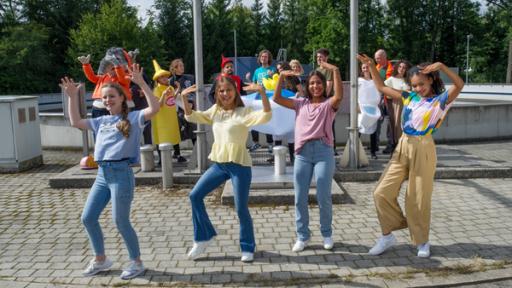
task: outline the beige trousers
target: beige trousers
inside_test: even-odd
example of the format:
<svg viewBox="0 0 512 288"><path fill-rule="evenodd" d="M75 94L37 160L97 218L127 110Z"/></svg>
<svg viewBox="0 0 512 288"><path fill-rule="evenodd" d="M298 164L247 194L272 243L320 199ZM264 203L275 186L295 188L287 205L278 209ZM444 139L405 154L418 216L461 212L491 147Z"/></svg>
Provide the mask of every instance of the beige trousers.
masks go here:
<svg viewBox="0 0 512 288"><path fill-rule="evenodd" d="M403 134L399 140L397 147L387 167L381 177L374 192L374 199L379 220L383 234L387 234L395 230L402 229L408 227L410 232L412 242L417 245L427 242L429 238L431 211L431 200L435 170L437 159L435 145L431 135L421 136L410 136ZM405 197L405 217L398 203L398 197L401 185L407 178L409 180Z"/></svg>

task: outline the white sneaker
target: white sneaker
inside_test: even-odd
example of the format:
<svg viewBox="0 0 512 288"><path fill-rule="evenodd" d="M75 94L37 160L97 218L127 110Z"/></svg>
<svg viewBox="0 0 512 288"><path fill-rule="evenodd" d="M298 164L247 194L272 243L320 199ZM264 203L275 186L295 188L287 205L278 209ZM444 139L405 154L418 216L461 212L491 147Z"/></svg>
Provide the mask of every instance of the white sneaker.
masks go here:
<svg viewBox="0 0 512 288"><path fill-rule="evenodd" d="M329 250L333 249L334 245L334 243L332 237L324 237L323 240L323 245L324 249Z"/></svg>
<svg viewBox="0 0 512 288"><path fill-rule="evenodd" d="M198 258L204 253L208 246L212 243L213 239L213 237L211 240L205 241L194 242L192 249L189 251L188 256L189 259L194 260Z"/></svg>
<svg viewBox="0 0 512 288"><path fill-rule="evenodd" d="M145 268L142 263L143 262L131 261L130 265L126 268L123 271L120 276L121 280L128 280L134 278L139 275L143 273L145 270Z"/></svg>
<svg viewBox="0 0 512 288"><path fill-rule="evenodd" d="M309 240L304 241L298 240L297 240L292 249L293 252L300 252L304 250L307 245L309 241Z"/></svg>
<svg viewBox="0 0 512 288"><path fill-rule="evenodd" d="M428 242L421 244L417 246L418 250L417 256L422 258L426 258L430 257L430 246L429 242Z"/></svg>
<svg viewBox="0 0 512 288"><path fill-rule="evenodd" d="M113 262L107 258L102 262L98 262L94 259L92 259L87 267L83 272L83 276L92 276L97 274L100 272L108 270L113 264Z"/></svg>
<svg viewBox="0 0 512 288"><path fill-rule="evenodd" d="M384 235L382 236L378 239L376 244L369 250L368 254L371 255L379 255L386 251L389 248L395 245L396 243L396 239L394 235L392 234L387 234L389 235Z"/></svg>
<svg viewBox="0 0 512 288"><path fill-rule="evenodd" d="M248 252L242 252L242 254L241 261L244 262L252 262L254 259L254 253Z"/></svg>

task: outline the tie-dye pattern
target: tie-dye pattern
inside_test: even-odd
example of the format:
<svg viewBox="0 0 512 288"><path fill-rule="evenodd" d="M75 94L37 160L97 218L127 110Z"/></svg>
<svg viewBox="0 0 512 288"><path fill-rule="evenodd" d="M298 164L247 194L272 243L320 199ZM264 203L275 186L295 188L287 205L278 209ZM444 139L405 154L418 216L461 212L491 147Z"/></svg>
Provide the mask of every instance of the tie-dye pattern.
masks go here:
<svg viewBox="0 0 512 288"><path fill-rule="evenodd" d="M402 113L402 131L408 135L426 135L433 134L441 124L445 116L451 105L446 103L448 99L448 95L447 90L439 95L429 98L422 97L416 93L403 91L402 93L404 105Z"/></svg>

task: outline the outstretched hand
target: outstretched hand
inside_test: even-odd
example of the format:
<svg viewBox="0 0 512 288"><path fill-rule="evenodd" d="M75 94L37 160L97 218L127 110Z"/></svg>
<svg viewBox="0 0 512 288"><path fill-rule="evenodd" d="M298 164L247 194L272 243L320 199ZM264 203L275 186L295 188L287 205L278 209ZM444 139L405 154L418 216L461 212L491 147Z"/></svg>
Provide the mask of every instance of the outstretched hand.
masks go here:
<svg viewBox="0 0 512 288"><path fill-rule="evenodd" d="M80 56L77 58L80 63L84 65L90 63L90 61L91 55L89 54L86 56Z"/></svg>
<svg viewBox="0 0 512 288"><path fill-rule="evenodd" d="M65 92L68 97L78 97L78 93L80 85L74 82L73 79L70 78L66 76L67 77L62 78L60 83L59 86L63 88Z"/></svg>
<svg viewBox="0 0 512 288"><path fill-rule="evenodd" d="M145 83L145 82L142 75L143 75L143 68L138 64L132 64L132 68L128 67L129 75L130 76L126 76L127 78L136 84L140 86Z"/></svg>
<svg viewBox="0 0 512 288"><path fill-rule="evenodd" d="M263 92L263 94L265 90L263 86L256 83L251 83L241 88L245 91L252 91Z"/></svg>
<svg viewBox="0 0 512 288"><path fill-rule="evenodd" d="M187 89L184 89L181 93L182 96L185 96L191 93L195 93L197 91L196 84L195 84L191 86L186 88Z"/></svg>
<svg viewBox="0 0 512 288"><path fill-rule="evenodd" d="M295 72L292 70L285 70L281 71L279 75L284 77L295 76L300 76L300 74L296 72Z"/></svg>
<svg viewBox="0 0 512 288"><path fill-rule="evenodd" d="M358 60L362 63L370 65L375 65L374 60L370 57L365 54L358 54L357 57Z"/></svg>
<svg viewBox="0 0 512 288"><path fill-rule="evenodd" d="M338 67L325 61L321 61L323 62L320 62L320 66L325 69L333 71L338 69Z"/></svg>
<svg viewBox="0 0 512 288"><path fill-rule="evenodd" d="M440 62L436 62L436 63L431 64L427 66L422 69L421 68L421 72L424 74L427 74L433 72L441 70L443 68L444 64Z"/></svg>

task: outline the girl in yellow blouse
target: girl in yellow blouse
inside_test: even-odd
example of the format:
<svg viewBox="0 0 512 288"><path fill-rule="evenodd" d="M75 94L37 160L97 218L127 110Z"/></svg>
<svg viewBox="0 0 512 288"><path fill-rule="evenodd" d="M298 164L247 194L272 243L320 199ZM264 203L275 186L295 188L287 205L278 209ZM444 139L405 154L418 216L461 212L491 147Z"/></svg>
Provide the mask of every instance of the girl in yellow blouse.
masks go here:
<svg viewBox="0 0 512 288"><path fill-rule="evenodd" d="M201 177L189 195L192 207L192 213L194 229L194 244L187 256L191 259L198 259L217 234L208 216L203 200L207 195L227 180L231 179L233 187L236 211L240 221L240 245L242 253L241 261L246 262L253 261L253 256L255 249L254 233L252 220L248 209L249 191L252 175L251 167L252 160L245 146L247 138L249 127L265 123L271 119L272 115L269 101L262 86L254 84L244 87L244 90L255 90L260 93L263 105L263 110L254 111L250 108L244 106L235 83L231 78L222 76L217 81L215 95L216 103L209 109L205 111L194 111L188 106L184 104L186 121L202 124L212 125L214 140L209 158L214 163ZM186 104L186 94L193 92L193 89L185 89L181 95Z"/></svg>

